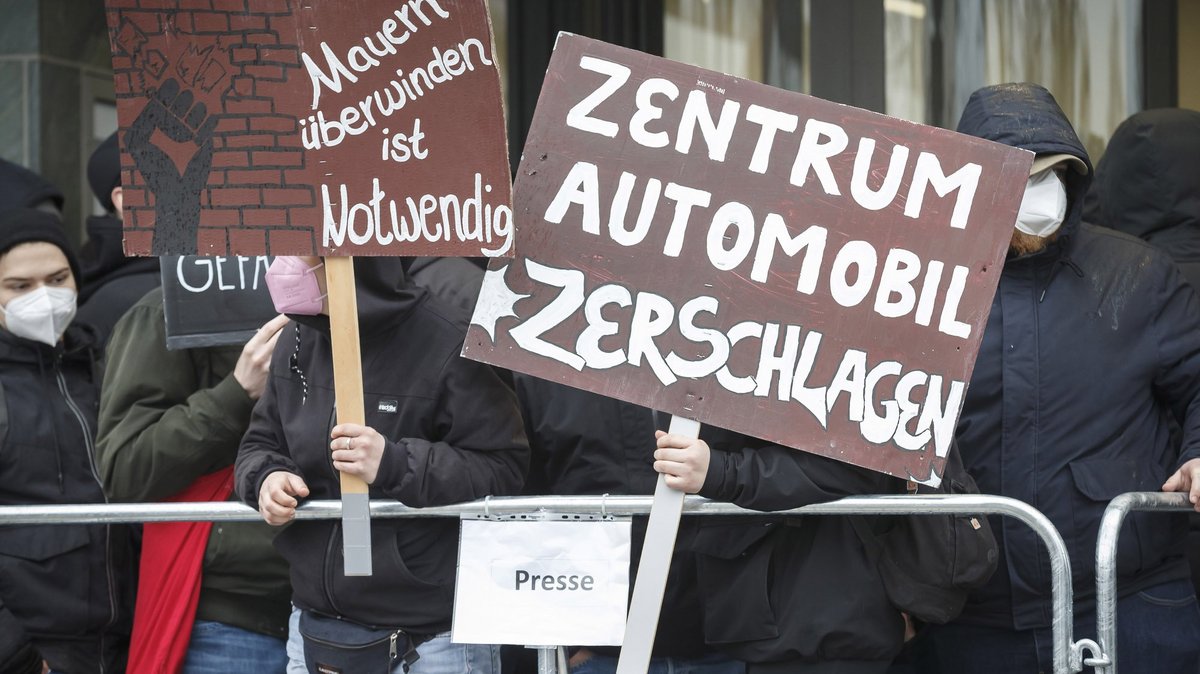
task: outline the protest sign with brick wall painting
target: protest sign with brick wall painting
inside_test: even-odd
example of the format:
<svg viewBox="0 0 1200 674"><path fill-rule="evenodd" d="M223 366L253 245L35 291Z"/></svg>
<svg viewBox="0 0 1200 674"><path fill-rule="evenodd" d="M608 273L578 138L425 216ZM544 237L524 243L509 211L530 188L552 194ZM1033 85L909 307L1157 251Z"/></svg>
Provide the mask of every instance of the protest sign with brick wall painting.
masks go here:
<svg viewBox="0 0 1200 674"><path fill-rule="evenodd" d="M364 0L106 0L120 124L127 254L276 255L508 255L512 249L511 191L498 71L493 56L490 24L484 0L409 0L386 3Z"/></svg>
<svg viewBox="0 0 1200 674"><path fill-rule="evenodd" d="M906 478L936 483L952 438L1033 156L1027 152L774 88L575 36L561 35L550 64L517 177L515 204L520 250L513 260L492 260L468 335L466 356Z"/></svg>

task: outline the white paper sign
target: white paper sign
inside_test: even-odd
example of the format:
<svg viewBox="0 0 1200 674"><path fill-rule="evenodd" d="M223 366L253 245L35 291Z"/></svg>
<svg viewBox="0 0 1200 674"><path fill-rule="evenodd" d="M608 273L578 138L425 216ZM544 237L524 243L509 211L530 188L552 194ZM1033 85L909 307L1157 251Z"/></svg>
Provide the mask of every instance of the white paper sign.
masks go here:
<svg viewBox="0 0 1200 674"><path fill-rule="evenodd" d="M621 644L625 625L629 586L630 522L596 521L575 522L463 520L462 525L452 633L453 643L596 646Z"/></svg>

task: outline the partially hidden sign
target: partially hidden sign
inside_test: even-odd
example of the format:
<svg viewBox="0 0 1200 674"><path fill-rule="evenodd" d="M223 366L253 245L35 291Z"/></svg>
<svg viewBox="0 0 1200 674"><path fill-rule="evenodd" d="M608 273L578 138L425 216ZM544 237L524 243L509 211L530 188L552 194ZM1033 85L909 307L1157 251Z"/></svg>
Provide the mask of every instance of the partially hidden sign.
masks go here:
<svg viewBox="0 0 1200 674"><path fill-rule="evenodd" d="M243 345L267 322L277 315L264 280L270 260L267 256L219 256L209 257L187 256L168 256L160 259L166 330L166 345L169 350L227 345Z"/></svg>
<svg viewBox="0 0 1200 674"><path fill-rule="evenodd" d="M1031 153L770 87L565 33L559 37L537 107L515 187L518 258L491 261L463 351L469 357L894 475L937 484L954 431L1033 157Z"/></svg>
<svg viewBox="0 0 1200 674"><path fill-rule="evenodd" d="M511 254L513 227L505 126L489 18L484 0L318 0L228 0L174 3L106 0L122 146L126 254L135 255L388 255L499 256Z"/></svg>

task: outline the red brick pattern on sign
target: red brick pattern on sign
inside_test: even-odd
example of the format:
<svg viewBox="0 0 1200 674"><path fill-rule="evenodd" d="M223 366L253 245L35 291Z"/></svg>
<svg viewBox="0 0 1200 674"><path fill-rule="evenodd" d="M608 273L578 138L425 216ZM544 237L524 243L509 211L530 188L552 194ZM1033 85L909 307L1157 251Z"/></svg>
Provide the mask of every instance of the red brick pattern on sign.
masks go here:
<svg viewBox="0 0 1200 674"><path fill-rule="evenodd" d="M127 255L512 255L511 185L499 75L495 62L485 0L106 0L126 187Z"/></svg>

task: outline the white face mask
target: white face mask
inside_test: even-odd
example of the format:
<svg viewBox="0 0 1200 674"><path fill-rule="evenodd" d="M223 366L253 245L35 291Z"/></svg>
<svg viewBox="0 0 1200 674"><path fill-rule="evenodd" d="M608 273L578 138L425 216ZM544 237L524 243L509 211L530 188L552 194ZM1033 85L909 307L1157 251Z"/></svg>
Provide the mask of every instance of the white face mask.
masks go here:
<svg viewBox="0 0 1200 674"><path fill-rule="evenodd" d="M1053 168L1039 172L1029 178L1022 203L1018 213L1015 227L1018 231L1038 237L1047 237L1057 231L1062 224L1066 214L1067 200L1065 185Z"/></svg>
<svg viewBox="0 0 1200 674"><path fill-rule="evenodd" d="M10 300L6 307L0 307L0 311L5 315L5 320L8 331L17 336L54 346L58 341L76 314L76 292L68 288L43 286Z"/></svg>

